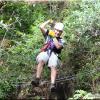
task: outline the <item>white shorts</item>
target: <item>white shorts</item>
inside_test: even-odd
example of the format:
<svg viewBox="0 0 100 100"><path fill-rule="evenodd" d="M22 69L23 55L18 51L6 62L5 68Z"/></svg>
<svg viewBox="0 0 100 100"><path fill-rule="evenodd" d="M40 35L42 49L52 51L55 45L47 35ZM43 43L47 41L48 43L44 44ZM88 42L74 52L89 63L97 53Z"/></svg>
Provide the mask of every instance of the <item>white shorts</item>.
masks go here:
<svg viewBox="0 0 100 100"><path fill-rule="evenodd" d="M48 67L59 67L60 66L60 62L57 55L53 52L51 54L49 58L49 55L46 53L48 52L43 52L39 53L39 54L36 59L37 63L41 62L39 61L44 61L46 65L46 63L48 63Z"/></svg>

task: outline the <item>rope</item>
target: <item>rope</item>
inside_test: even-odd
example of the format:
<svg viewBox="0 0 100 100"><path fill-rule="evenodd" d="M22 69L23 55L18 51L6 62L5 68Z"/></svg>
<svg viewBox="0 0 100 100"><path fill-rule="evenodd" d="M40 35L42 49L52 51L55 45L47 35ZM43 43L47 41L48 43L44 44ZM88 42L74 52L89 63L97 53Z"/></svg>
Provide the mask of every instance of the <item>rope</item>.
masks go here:
<svg viewBox="0 0 100 100"><path fill-rule="evenodd" d="M56 83L65 82L66 81L75 80L76 77L74 76L66 76L68 77L63 77L56 79ZM16 87L19 86L23 87L28 86L30 86L31 82L20 82L16 85L15 85ZM46 80L42 80L40 83L40 86L44 84L49 84L51 82L49 80L45 81ZM14 84L16 83L12 83Z"/></svg>
<svg viewBox="0 0 100 100"><path fill-rule="evenodd" d="M50 4L50 17L52 20L53 16L54 18L57 17L57 4L54 3L56 2L50 2L49 6Z"/></svg>

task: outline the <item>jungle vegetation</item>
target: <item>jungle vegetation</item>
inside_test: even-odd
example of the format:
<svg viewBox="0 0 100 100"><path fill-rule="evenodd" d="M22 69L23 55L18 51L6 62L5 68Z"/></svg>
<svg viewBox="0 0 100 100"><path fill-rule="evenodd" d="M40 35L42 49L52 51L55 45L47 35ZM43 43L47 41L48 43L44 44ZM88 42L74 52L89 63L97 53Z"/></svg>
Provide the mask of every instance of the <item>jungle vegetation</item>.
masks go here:
<svg viewBox="0 0 100 100"><path fill-rule="evenodd" d="M61 55L64 71L65 72L61 74L72 74L76 76L75 90L74 93L69 99L74 98L74 99L85 98L94 99L92 98L96 95L94 94L99 94L99 99L100 97L100 83L99 85L100 79L100 0L70 0L60 1L54 0L56 1L37 2L31 3L33 2L16 1L0 1L0 98L2 99L7 98L7 97L11 91L12 93L15 89L15 85L21 82L31 81L34 71L36 62L35 59L39 49L43 45L44 39L39 28L40 23L41 23L49 19L52 19L58 21L62 21L64 24L64 36L63 36L66 42L66 44ZM44 75L45 78L48 78L48 72L49 71L45 70Z"/></svg>

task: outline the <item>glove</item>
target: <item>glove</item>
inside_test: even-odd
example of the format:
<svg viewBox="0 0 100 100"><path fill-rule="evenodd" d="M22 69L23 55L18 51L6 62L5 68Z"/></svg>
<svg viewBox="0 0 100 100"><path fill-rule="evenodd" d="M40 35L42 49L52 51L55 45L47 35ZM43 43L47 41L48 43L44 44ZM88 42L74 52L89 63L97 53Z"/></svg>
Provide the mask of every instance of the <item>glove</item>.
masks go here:
<svg viewBox="0 0 100 100"><path fill-rule="evenodd" d="M55 35L55 32L51 30L49 32L49 36L53 37L54 39Z"/></svg>
<svg viewBox="0 0 100 100"><path fill-rule="evenodd" d="M51 19L49 20L51 24L52 23L55 22Z"/></svg>

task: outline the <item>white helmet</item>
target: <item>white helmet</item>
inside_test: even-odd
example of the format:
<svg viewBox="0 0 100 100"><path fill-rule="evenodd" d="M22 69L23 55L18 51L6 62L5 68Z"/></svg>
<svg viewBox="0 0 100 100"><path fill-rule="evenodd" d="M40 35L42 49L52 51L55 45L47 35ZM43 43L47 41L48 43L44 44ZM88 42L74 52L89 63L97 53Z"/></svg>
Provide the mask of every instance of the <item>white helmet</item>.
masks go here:
<svg viewBox="0 0 100 100"><path fill-rule="evenodd" d="M56 23L54 27L54 29L56 29L62 31L63 31L64 26L63 23L59 22L60 23Z"/></svg>

